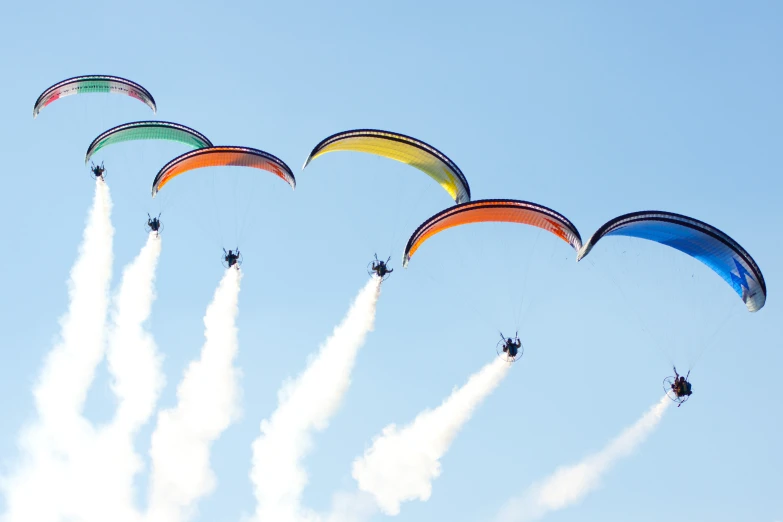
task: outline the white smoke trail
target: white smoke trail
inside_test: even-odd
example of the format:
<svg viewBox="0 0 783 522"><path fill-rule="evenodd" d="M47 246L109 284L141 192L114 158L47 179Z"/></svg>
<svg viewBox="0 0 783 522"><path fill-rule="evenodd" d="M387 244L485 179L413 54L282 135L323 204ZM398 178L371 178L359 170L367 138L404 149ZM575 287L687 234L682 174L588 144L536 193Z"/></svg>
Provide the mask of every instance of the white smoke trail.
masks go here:
<svg viewBox="0 0 783 522"><path fill-rule="evenodd" d="M326 516L318 517L317 522L365 522L371 519L378 511L378 506L374 498L370 493L359 491L349 493L345 492L338 492L333 496L331 512Z"/></svg>
<svg viewBox="0 0 783 522"><path fill-rule="evenodd" d="M381 510L388 515L397 515L400 510L400 503L417 498L423 501L429 500L432 488L432 480L440 475L440 460L447 451L458 432L469 419L477 406L496 388L507 373L510 364L500 359L496 359L471 376L463 387L456 389L438 408L421 412L411 424L401 429L392 424L383 429L382 434L374 439L372 446L365 452L363 457L356 459L353 466L353 477L357 480L359 489L372 494Z"/></svg>
<svg viewBox="0 0 783 522"><path fill-rule="evenodd" d="M124 270L120 288L114 302L113 327L110 332L107 359L113 390L118 402L113 421L97 433L99 441L88 457L96 471L93 484L87 485L94 496L90 509L97 517L88 520L124 522L140 519L134 505L134 477L143 468L142 459L134 449L134 438L153 413L165 380L161 368L162 360L152 337L144 328L144 323L148 320L155 295L154 288L156 270L161 250L161 239L154 233L150 233L146 243L138 255Z"/></svg>
<svg viewBox="0 0 783 522"><path fill-rule="evenodd" d="M150 498L147 519L156 522L179 522L192 516L198 499L212 491L215 485L215 479L209 461L211 443L239 416L240 403L239 370L232 365L238 351L237 331L235 323L238 312L238 297L241 272L231 267L225 273L205 314L205 342L199 359L188 366L177 391L178 403L176 408L159 412L157 426L152 436L150 453L152 461Z"/></svg>
<svg viewBox="0 0 783 522"><path fill-rule="evenodd" d="M136 258L124 269L119 291L114 300L113 325L110 331L107 358L113 391L118 400L117 410L111 423L98 429L89 440L89 444L83 444L69 471L70 480L78 484L81 491L90 492L78 507L80 522L104 522L108 519L118 522L132 522L140 520L141 516L134 505L134 476L142 469L142 461L134 448L134 436L152 414L164 381L161 369L161 360L152 337L142 326L150 315L154 292L155 273L162 245L155 234L150 234L146 243Z"/></svg>
<svg viewBox="0 0 783 522"><path fill-rule="evenodd" d="M577 464L559 468L549 477L543 481L532 485L526 493L507 502L498 515L497 522L523 522L537 519L552 511L560 510L580 501L590 492L600 486L601 478L618 460L633 453L658 424L671 401L666 395L652 407L635 423L624 431L599 452L589 456Z"/></svg>
<svg viewBox="0 0 783 522"><path fill-rule="evenodd" d="M113 228L110 221L111 201L108 186L100 180L96 182L94 197L77 259L70 273L68 311L60 321L60 340L48 354L34 391L37 420L22 430L19 441L22 461L13 475L3 479L1 485L6 497L7 509L1 519L5 522L57 522L61 520L75 518L85 497L70 472L78 470L74 463L94 436L91 426L82 416L85 400L96 369L104 354L104 330L109 299L108 293L111 276Z"/></svg>
<svg viewBox="0 0 783 522"><path fill-rule="evenodd" d="M261 434L252 445L253 455L251 477L257 503L254 520L260 521L292 522L316 516L303 513L300 506L302 492L307 482L306 472L302 468L301 461L310 449L312 432L325 429L330 418L337 410L348 387L358 351L364 343L368 333L373 329L377 303L380 293L381 280L374 276L360 292L343 320L321 347L317 355L309 361L307 367L295 380L285 383L279 392L279 405L270 418L261 422Z"/></svg>
<svg viewBox="0 0 783 522"><path fill-rule="evenodd" d="M164 385L164 378L161 368L162 360L152 337L142 326L149 318L155 295L154 286L156 270L161 250L161 239L153 232L136 258L125 268L119 292L115 299L114 326L111 332L107 361L113 379L112 388L118 399L118 405L113 424L131 435L152 416L159 395Z"/></svg>

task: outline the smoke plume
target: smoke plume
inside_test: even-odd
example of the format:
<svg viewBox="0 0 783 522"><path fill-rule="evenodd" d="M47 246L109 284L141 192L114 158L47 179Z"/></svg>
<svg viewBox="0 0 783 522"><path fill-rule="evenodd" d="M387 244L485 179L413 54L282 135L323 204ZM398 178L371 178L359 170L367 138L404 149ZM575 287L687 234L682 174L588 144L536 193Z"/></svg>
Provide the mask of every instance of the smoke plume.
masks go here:
<svg viewBox="0 0 783 522"><path fill-rule="evenodd" d="M300 506L302 493L307 482L307 475L302 466L302 460L311 448L312 432L323 430L339 407L348 388L357 353L364 343L367 335L373 328L381 281L378 277L372 277L355 299L346 316L297 378L284 384L278 394L279 404L269 419L262 421L260 428L261 434L252 445L253 455L251 477L257 503L254 520L261 521L291 522L315 518L312 514L304 513Z"/></svg>
<svg viewBox="0 0 783 522"><path fill-rule="evenodd" d="M622 458L631 455L648 436L658 424L671 401L666 395L652 407L635 423L626 429L599 452L589 456L576 464L559 468L548 478L531 486L526 493L507 502L498 515L497 522L519 522L535 520L550 512L563 509L580 501L592 491L600 486L602 477Z"/></svg>
<svg viewBox="0 0 783 522"><path fill-rule="evenodd" d="M159 412L156 428L152 436L150 454L152 462L150 499L147 519L153 522L180 522L192 516L198 499L211 492L216 484L209 460L211 445L240 414L239 370L232 365L238 351L236 323L241 272L229 267L222 279L205 314L205 341L199 359L191 363L186 370L177 392L178 402L175 408Z"/></svg>
<svg viewBox="0 0 783 522"><path fill-rule="evenodd" d="M60 338L48 355L33 390L37 418L22 430L19 441L21 461L11 476L3 478L2 483L8 510L1 516L4 522L54 522L78 517L82 504L88 499L77 483L82 477L74 477L72 471L78 469L75 463L94 437L93 429L83 416L85 400L97 366L104 356L105 329L112 264L112 243L114 231L110 221L111 200L108 186L99 179L95 185L95 193L75 263L71 270L68 285L69 299L68 310L60 322Z"/></svg>
<svg viewBox="0 0 783 522"><path fill-rule="evenodd" d="M495 359L469 378L465 385L457 389L437 408L420 413L411 424L400 429L393 423L382 430L382 434L374 439L372 446L353 464L353 477L357 480L359 489L372 494L381 510L388 515L398 515L401 502L417 499L424 501L429 499L432 489L432 481L440 475L441 469L440 460L447 451L458 432L470 418L476 407L496 388L507 373L510 364L500 359Z"/></svg>

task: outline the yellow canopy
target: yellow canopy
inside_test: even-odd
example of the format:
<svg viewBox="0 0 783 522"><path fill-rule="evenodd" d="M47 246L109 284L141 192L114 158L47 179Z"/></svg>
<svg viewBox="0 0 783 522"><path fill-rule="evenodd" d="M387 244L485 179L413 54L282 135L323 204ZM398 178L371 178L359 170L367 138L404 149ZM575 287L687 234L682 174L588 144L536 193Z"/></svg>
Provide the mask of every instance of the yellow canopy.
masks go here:
<svg viewBox="0 0 783 522"><path fill-rule="evenodd" d="M368 129L360 129L337 133L321 141L313 150L305 162L303 169L315 158L329 152L340 151L352 151L369 153L393 159L410 165L426 173L441 185L458 204L470 201L470 190L467 180L457 165L441 152L428 144L408 136L392 132Z"/></svg>

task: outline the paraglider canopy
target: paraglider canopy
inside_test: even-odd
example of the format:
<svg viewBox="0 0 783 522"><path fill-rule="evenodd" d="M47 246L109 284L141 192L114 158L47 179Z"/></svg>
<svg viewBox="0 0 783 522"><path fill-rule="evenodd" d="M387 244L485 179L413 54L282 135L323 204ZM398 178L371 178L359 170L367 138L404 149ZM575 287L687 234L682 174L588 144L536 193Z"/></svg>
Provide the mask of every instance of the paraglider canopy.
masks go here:
<svg viewBox="0 0 783 522"><path fill-rule="evenodd" d="M150 92L140 85L130 80L116 76L102 75L85 75L66 79L51 86L40 95L34 104L33 115L35 119L41 110L56 100L66 96L85 93L114 93L123 94L139 100L156 112L156 104Z"/></svg>
<svg viewBox="0 0 783 522"><path fill-rule="evenodd" d="M578 251L582 244L580 235L575 226L564 216L544 206L524 201L508 199L479 200L450 207L434 215L419 226L410 237L403 256L403 266L407 267L411 257L428 238L450 228L471 223L494 222L502 222L526 224L548 231L566 242Z"/></svg>
<svg viewBox="0 0 783 522"><path fill-rule="evenodd" d="M187 152L167 162L158 172L153 181L151 190L153 199L177 199L177 215L188 216L204 236L208 236L213 242L212 248L221 252L226 245L242 244L252 250L254 240L262 240L254 229L253 239L244 236L245 232L256 228L247 225L270 208L269 199L275 191L285 186L274 180L276 176L282 179L291 189L295 189L295 179L290 169L283 161L271 154L254 148L235 146L211 146ZM239 266L243 260L240 253L232 251L238 257L221 258L226 265ZM170 182L184 174L172 192L164 187ZM157 197L162 189L164 193L164 198ZM219 167L248 167L244 168L223 168Z"/></svg>
<svg viewBox="0 0 783 522"><path fill-rule="evenodd" d="M329 152L340 151L350 151L370 153L408 164L424 172L440 184L458 204L470 201L471 196L468 182L463 173L455 163L439 150L424 142L415 138L394 132L370 129L359 129L337 133L322 140L312 151L304 164L303 169L314 159Z"/></svg>
<svg viewBox="0 0 783 522"><path fill-rule="evenodd" d="M260 150L247 147L227 146L213 146L192 151L178 156L165 165L158 173L153 181L152 192L153 197L173 178L189 171L206 167L227 166L234 166L249 167L263 170L273 173L282 179L294 189L297 183L290 168L281 160L273 155Z"/></svg>
<svg viewBox="0 0 783 522"><path fill-rule="evenodd" d="M138 121L120 125L107 130L94 139L88 148L85 158L86 164L96 152L109 145L127 141L140 140L168 140L183 143L197 149L208 147L212 147L211 141L205 136L194 129L176 123L161 121Z"/></svg>
<svg viewBox="0 0 783 522"><path fill-rule="evenodd" d="M577 260L584 258L604 236L630 236L656 242L676 249L696 259L706 265L728 283L741 298L751 312L759 311L764 305L766 298L766 285L760 269L748 252L729 236L711 225L687 216L663 211L642 211L622 215L609 221L597 230L578 253Z"/></svg>

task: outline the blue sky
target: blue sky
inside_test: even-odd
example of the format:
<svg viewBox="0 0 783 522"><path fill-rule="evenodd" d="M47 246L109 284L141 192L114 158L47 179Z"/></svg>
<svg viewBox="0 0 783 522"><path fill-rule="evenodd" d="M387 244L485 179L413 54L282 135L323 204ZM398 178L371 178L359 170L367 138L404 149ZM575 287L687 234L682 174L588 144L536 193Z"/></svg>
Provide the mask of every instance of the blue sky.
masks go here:
<svg viewBox="0 0 783 522"><path fill-rule="evenodd" d="M548 520L658 520L665 516L714 521L783 519L781 428L781 313L775 293L782 269L780 182L783 105L780 95L783 7L774 1L748 4L700 2L634 7L623 2L561 3L235 3L223 4L154 2L94 4L76 1L67 5L14 3L0 19L0 64L6 192L0 211L7 228L0 265L0 397L0 461L4 470L15 461L18 431L33 414L31 388L67 305L67 279L93 192L82 156L93 137L113 125L153 117L143 104L117 96L82 96L59 100L31 119L32 104L43 88L78 74L114 74L136 80L153 92L161 118L193 126L217 144L252 146L273 153L293 167L299 185L294 192L272 176L219 169L172 181L163 220L166 227L151 328L165 361L168 384L161 405L173 405L175 384L203 342L202 316L223 271L219 263L221 242L240 240L245 259L238 323L244 416L214 445L212 459L219 483L194 520L235 521L254 508L249 479L250 444L273 409L281 381L298 373L367 280L364 268L374 252L391 257L396 271L383 288L375 328L361 354L344 404L305 462L310 478L304 501L312 509L327 509L334 491L353 487L350 464L388 422L407 423L492 358L497 330L519 329L527 354L455 439L429 501L404 504L399 519L473 521L492 518L505 501L554 470L600 448L659 399L671 362L685 361L708 347L692 373L695 395L685 407L669 411L650 440L606 476L602 488L577 506L549 515ZM451 202L427 176L398 163L362 154L330 154L299 170L311 147L331 133L358 127L389 129L421 138L451 156L469 179L474 198L509 197L542 203L568 216L586 238L606 220L626 212L653 208L687 214L717 226L745 246L763 270L770 294L766 308L752 315L716 274L671 250L629 239L608 239L578 266L568 246L540 233L510 225L479 225L446 232L421 248L406 271L398 265L406 239L419 223ZM159 167L184 150L176 145L138 142L105 149L96 159L105 161L114 203L115 279L144 243L143 220L159 206L149 201L149 187ZM89 418L108 419L114 404L104 368L87 402ZM234 202L231 184L210 188L227 177L240 180L242 212L228 207L219 225L215 206ZM146 456L150 427L139 436L138 449ZM248 225L239 239L231 230L238 218Z"/></svg>

